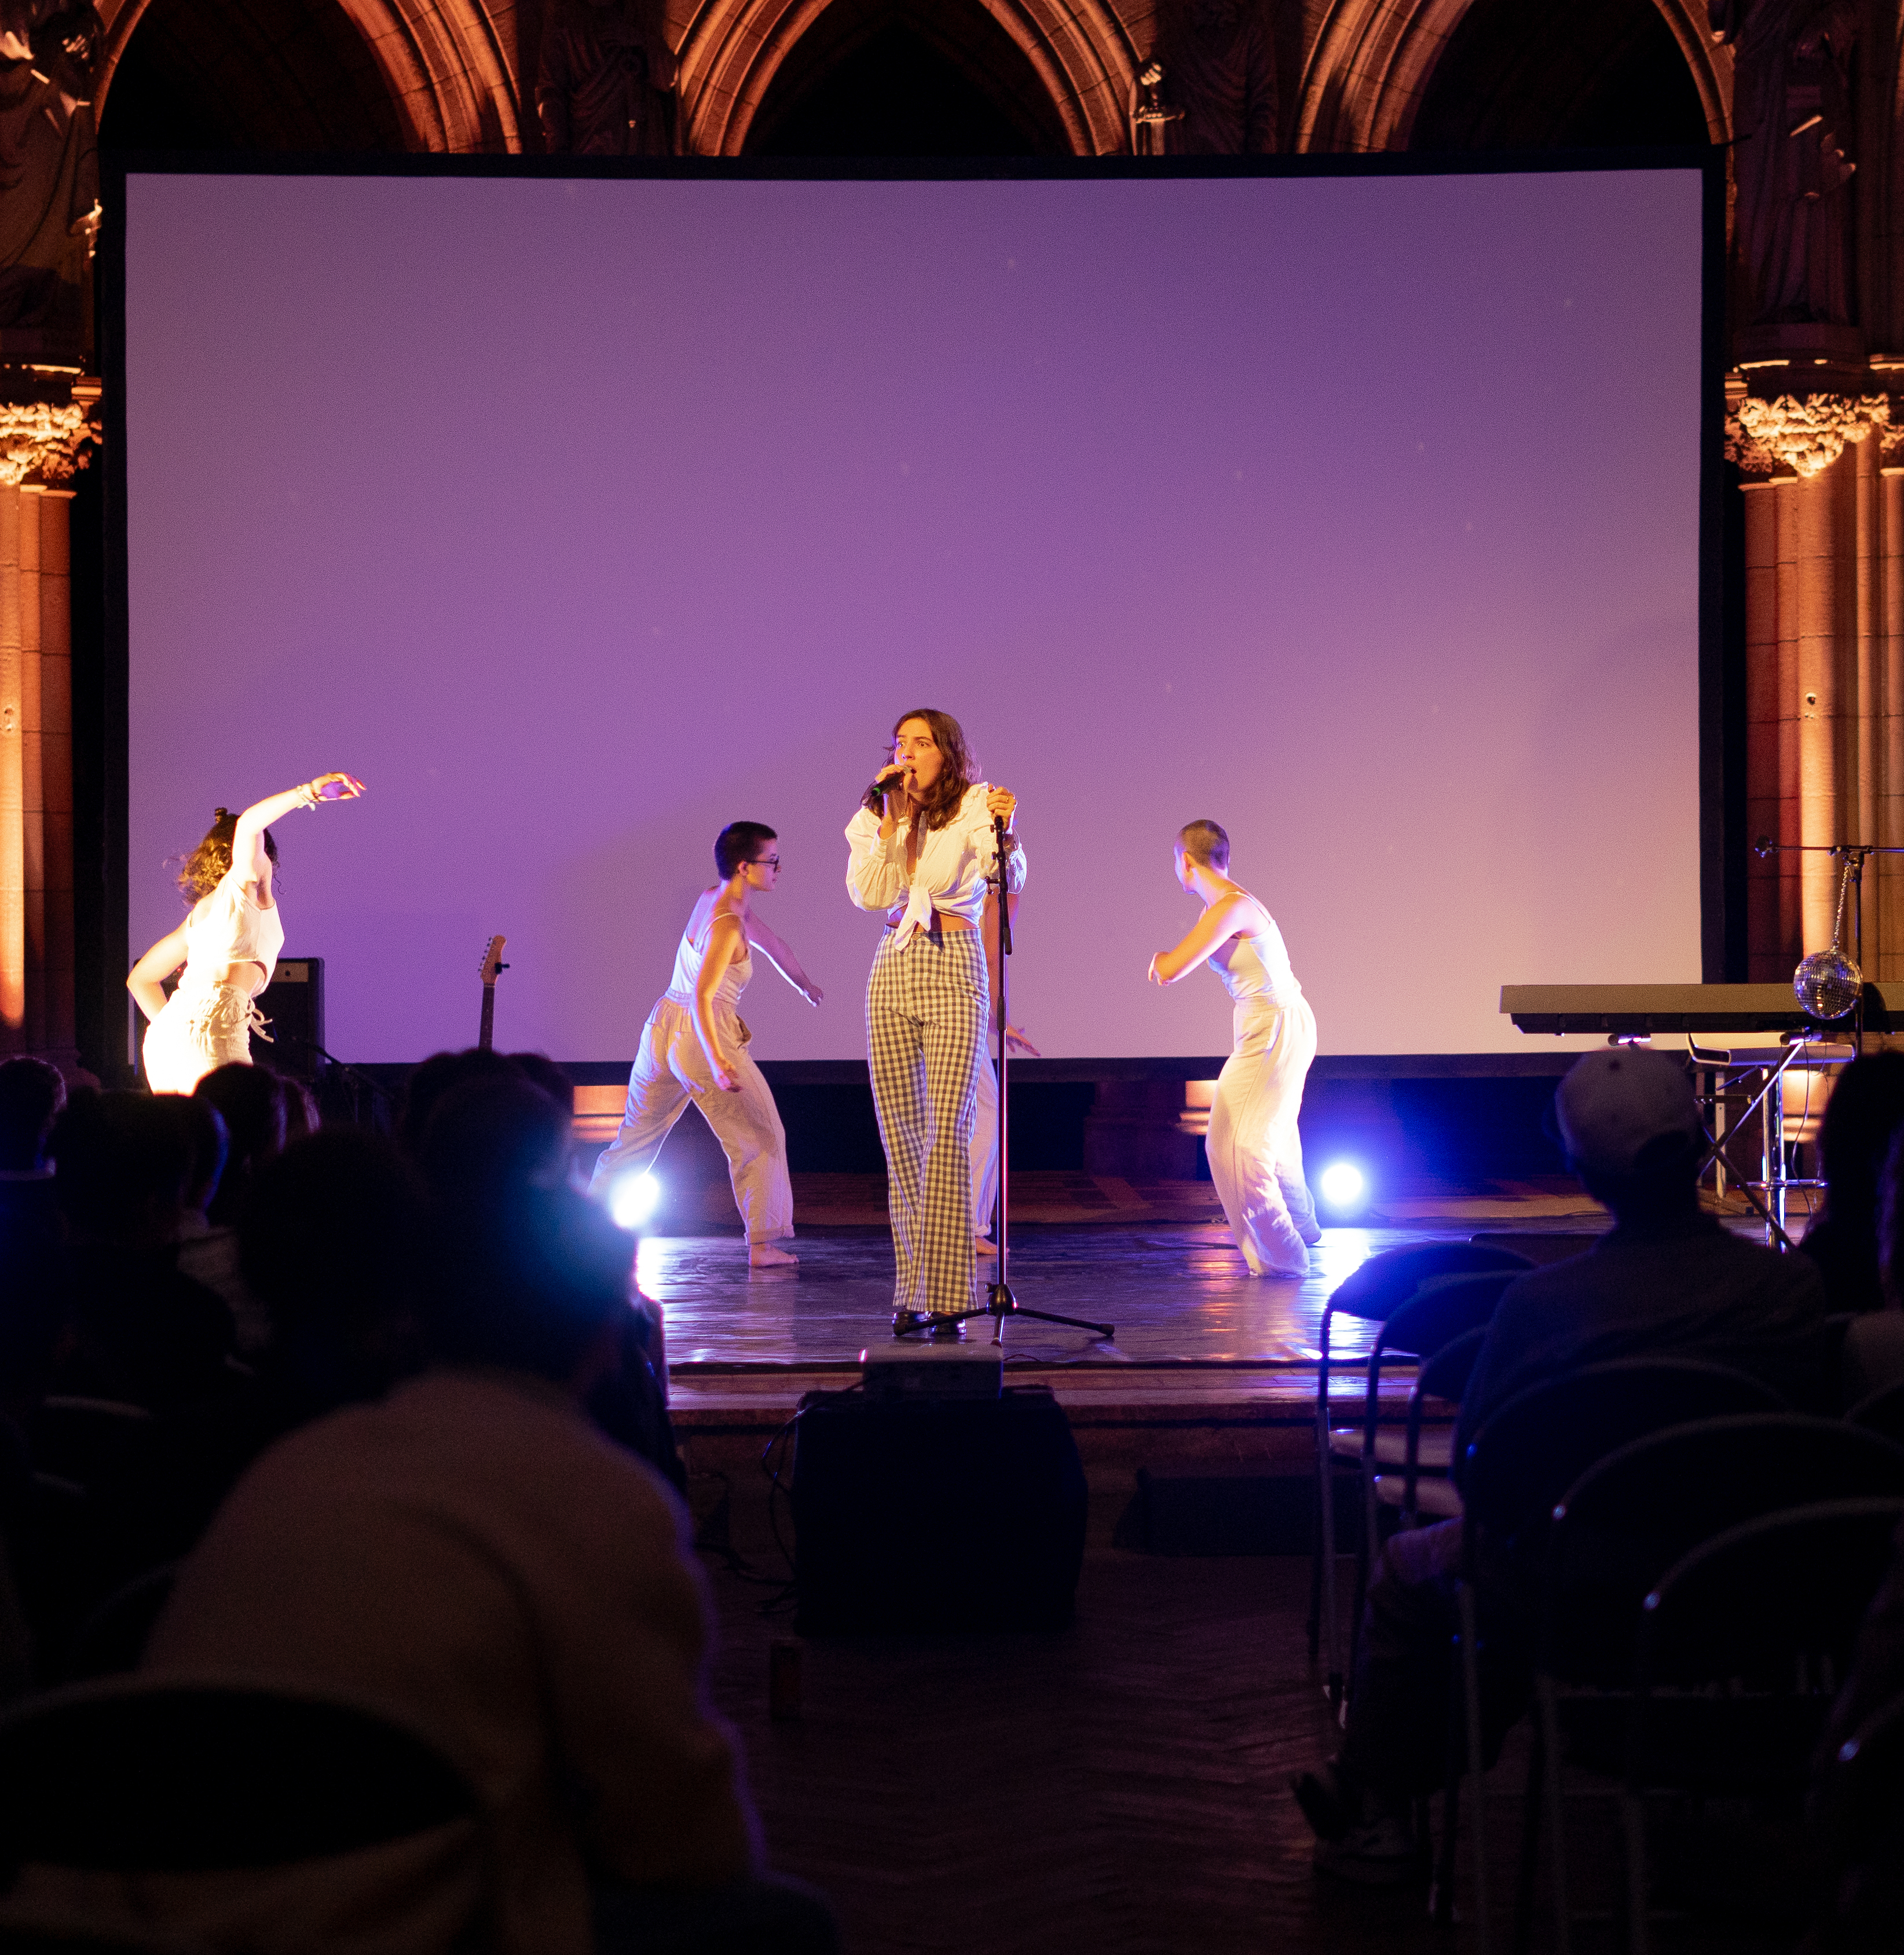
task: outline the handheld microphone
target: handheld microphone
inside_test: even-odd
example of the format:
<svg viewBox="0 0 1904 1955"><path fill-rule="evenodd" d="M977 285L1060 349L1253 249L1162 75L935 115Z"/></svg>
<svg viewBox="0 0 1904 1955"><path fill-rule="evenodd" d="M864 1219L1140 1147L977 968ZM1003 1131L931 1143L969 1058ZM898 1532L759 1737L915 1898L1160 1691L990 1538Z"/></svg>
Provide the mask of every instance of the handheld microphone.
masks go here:
<svg viewBox="0 0 1904 1955"><path fill-rule="evenodd" d="M867 790L864 798L870 801L880 800L905 779L911 771L895 763L882 770Z"/></svg>

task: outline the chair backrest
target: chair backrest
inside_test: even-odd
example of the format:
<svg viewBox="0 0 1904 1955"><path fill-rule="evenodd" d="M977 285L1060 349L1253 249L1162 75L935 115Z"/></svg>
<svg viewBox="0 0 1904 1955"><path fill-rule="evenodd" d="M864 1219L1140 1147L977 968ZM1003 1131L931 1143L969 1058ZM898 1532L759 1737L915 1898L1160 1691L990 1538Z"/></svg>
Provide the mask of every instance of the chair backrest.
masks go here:
<svg viewBox="0 0 1904 1955"><path fill-rule="evenodd" d="M1684 1686L1787 1676L1794 1657L1827 1659L1842 1675L1865 1615L1893 1560L1894 1538L1904 1517L1904 1497L1860 1498L1787 1509L1732 1526L1688 1551L1662 1575L1641 1605L1635 1674L1642 1687Z"/></svg>
<svg viewBox="0 0 1904 1955"><path fill-rule="evenodd" d="M1424 1283L1439 1277L1500 1270L1518 1271L1532 1266L1528 1258L1513 1251L1479 1244L1457 1242L1411 1245L1381 1251L1366 1259L1337 1288L1328 1299L1327 1311L1372 1321L1383 1321Z"/></svg>
<svg viewBox="0 0 1904 1955"><path fill-rule="evenodd" d="M1638 1607L1662 1573L1698 1544L1740 1523L1786 1509L1869 1496L1904 1497L1904 1447L1841 1422L1787 1413L1738 1415L1673 1427L1624 1444L1588 1467L1567 1491L1551 1518L1541 1634L1541 1662L1551 1673L1578 1680L1625 1680Z"/></svg>
<svg viewBox="0 0 1904 1955"><path fill-rule="evenodd" d="M33 1469L84 1488L95 1487L105 1479L125 1472L142 1450L151 1446L156 1425L152 1414L143 1407L118 1401L73 1396L51 1396L42 1400L30 1416L27 1434Z"/></svg>
<svg viewBox="0 0 1904 1955"><path fill-rule="evenodd" d="M1818 1784L1817 1833L1841 1861L1856 1861L1892 1835L1904 1816L1904 1695L1899 1695L1871 1713L1838 1748Z"/></svg>
<svg viewBox="0 0 1904 1955"><path fill-rule="evenodd" d="M1850 1425L1881 1434L1900 1443L1904 1443L1904 1379L1875 1390L1853 1406L1846 1415Z"/></svg>
<svg viewBox="0 0 1904 1955"><path fill-rule="evenodd" d="M1475 1244L1507 1249L1523 1256L1531 1264L1543 1267L1588 1252L1598 1243L1606 1231L1592 1232L1490 1231L1477 1232L1468 1239Z"/></svg>
<svg viewBox="0 0 1904 1955"><path fill-rule="evenodd" d="M0 1866L39 1865L127 1872L197 1872L286 1865L387 1843L477 1814L476 1796L461 1773L426 1740L367 1708L326 1697L231 1683L137 1676L76 1686L25 1701L0 1718Z"/></svg>
<svg viewBox="0 0 1904 1955"><path fill-rule="evenodd" d="M77 1626L59 1664L61 1680L71 1682L126 1673L135 1670L175 1584L178 1564L175 1561L145 1571L106 1597Z"/></svg>
<svg viewBox="0 0 1904 1955"><path fill-rule="evenodd" d="M1380 1327L1368 1362L1364 1410L1364 1450L1374 1446L1380 1410L1380 1385L1385 1362L1399 1355L1425 1361L1452 1342L1485 1326L1491 1318L1503 1291L1521 1272L1513 1268L1432 1277L1399 1305Z"/></svg>
<svg viewBox="0 0 1904 1955"><path fill-rule="evenodd" d="M1437 1399L1458 1403L1462 1397L1487 1333L1484 1324L1449 1340L1423 1362L1418 1372L1411 1399L1418 1408L1423 1400Z"/></svg>
<svg viewBox="0 0 1904 1955"><path fill-rule="evenodd" d="M1727 1367L1685 1358L1630 1358L1591 1365L1537 1384L1511 1397L1490 1413L1458 1465L1466 1519L1472 1528L1510 1550L1525 1554L1542 1547L1553 1510L1589 1466L1620 1447L1650 1434L1701 1419L1783 1409L1779 1395L1762 1381Z"/></svg>

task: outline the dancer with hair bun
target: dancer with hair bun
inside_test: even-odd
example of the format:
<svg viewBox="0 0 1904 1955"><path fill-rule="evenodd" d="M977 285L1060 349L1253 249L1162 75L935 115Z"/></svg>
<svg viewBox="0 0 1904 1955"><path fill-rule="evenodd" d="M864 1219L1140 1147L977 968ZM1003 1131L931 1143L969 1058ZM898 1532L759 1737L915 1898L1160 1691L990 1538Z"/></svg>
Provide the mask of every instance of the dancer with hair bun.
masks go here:
<svg viewBox="0 0 1904 1955"><path fill-rule="evenodd" d="M1253 1275L1306 1276L1308 1248L1320 1241L1314 1204L1304 1178L1298 1121L1304 1084L1317 1044L1315 1018L1295 978L1280 930L1263 903L1229 877L1229 839L1219 823L1204 819L1180 830L1173 848L1173 870L1180 887L1204 903L1202 917L1177 946L1152 957L1147 976L1153 983L1175 984L1207 962L1233 1000L1233 1050L1219 1074L1206 1143L1210 1171L1234 1238Z"/></svg>
<svg viewBox="0 0 1904 1955"><path fill-rule="evenodd" d="M905 714L893 729L891 762L883 769L847 826L848 894L859 908L886 912L886 929L870 972L867 1003L870 1072L888 1171L889 1204L895 1255L895 1332L927 1325L933 1336L959 1334L958 1314L975 1307L971 1135L991 993L980 926L997 854L994 820L1006 823L1007 894L1022 889L1026 856L1011 827L1016 797L980 779L958 722L935 708Z"/></svg>
<svg viewBox="0 0 1904 1955"><path fill-rule="evenodd" d="M358 798L363 783L347 773L334 771L253 804L236 817L221 807L205 837L185 861L177 883L190 910L184 922L148 949L129 972L126 987L149 1022L142 1048L146 1084L153 1092L190 1094L200 1080L222 1064L250 1062L250 1034L269 1037L255 998L269 984L285 936L272 889L278 852L269 824L293 811ZM177 987L168 1000L163 982L184 967Z"/></svg>
<svg viewBox="0 0 1904 1955"><path fill-rule="evenodd" d="M705 1117L728 1159L735 1198L746 1225L751 1268L794 1266L798 1258L774 1245L794 1233L784 1130L769 1087L747 1049L751 1037L738 1010L738 1001L752 974L751 950L757 947L793 987L817 1007L823 996L788 946L750 911L749 899L776 887L781 867L775 831L760 823L739 820L723 828L713 845L719 881L697 899L680 943L671 984L644 1024L619 1132L597 1161L590 1187L614 1203L615 1188L649 1171L669 1134L691 1100Z"/></svg>

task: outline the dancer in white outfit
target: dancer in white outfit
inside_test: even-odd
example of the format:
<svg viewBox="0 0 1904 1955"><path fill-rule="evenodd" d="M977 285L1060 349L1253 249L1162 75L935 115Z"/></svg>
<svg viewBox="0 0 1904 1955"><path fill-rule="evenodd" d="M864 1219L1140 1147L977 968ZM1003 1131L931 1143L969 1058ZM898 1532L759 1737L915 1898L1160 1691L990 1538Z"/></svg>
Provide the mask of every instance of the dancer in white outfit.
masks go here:
<svg viewBox="0 0 1904 1955"><path fill-rule="evenodd" d="M1233 1050L1219 1075L1206 1141L1211 1173L1234 1238L1253 1274L1303 1277L1308 1270L1308 1248L1321 1239L1312 1200L1304 1176L1298 1121L1304 1082L1317 1045L1314 1016L1295 979L1280 931L1264 905L1228 877L1229 837L1214 821L1197 820L1179 831L1172 864L1179 886L1205 904L1201 918L1177 946L1153 956L1148 974L1152 982L1174 984L1207 961L1233 999Z"/></svg>
<svg viewBox="0 0 1904 1955"><path fill-rule="evenodd" d="M269 1039L255 998L268 984L285 939L272 888L277 849L268 824L291 811L360 796L363 784L348 773L331 773L253 804L237 817L219 808L209 833L187 858L177 880L191 909L184 923L153 946L132 968L126 987L149 1022L142 1049L146 1082L152 1091L190 1094L204 1076L224 1064L250 1062L250 1037L253 1029ZM178 986L168 1000L163 983L184 966Z"/></svg>
<svg viewBox="0 0 1904 1955"><path fill-rule="evenodd" d="M788 946L749 910L749 899L775 888L781 867L775 832L760 823L735 822L721 831L713 851L720 882L700 895L679 943L671 984L644 1024L619 1133L596 1164L590 1189L606 1191L651 1169L669 1132L692 1100L725 1152L735 1199L747 1226L751 1267L792 1266L798 1258L773 1245L794 1234L785 1134L770 1089L747 1049L751 1036L738 1011L739 998L752 976L751 949L757 947L809 1003L818 1006L823 996Z"/></svg>

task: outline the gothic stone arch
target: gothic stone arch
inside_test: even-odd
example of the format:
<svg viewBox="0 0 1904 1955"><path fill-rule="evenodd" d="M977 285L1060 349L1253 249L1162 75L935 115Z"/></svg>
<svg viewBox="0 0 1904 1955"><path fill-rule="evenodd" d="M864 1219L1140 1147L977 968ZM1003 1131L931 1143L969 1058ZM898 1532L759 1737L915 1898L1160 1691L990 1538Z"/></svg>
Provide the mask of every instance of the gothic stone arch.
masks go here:
<svg viewBox="0 0 1904 1955"><path fill-rule="evenodd" d="M828 5L827 0L710 0L696 12L678 52L685 147L691 155L732 156L741 153L751 121L785 55ZM1119 153L1128 149L1128 117L1137 64L1130 36L1108 0L983 0L987 10L1024 52L1050 94L1076 154Z"/></svg>

